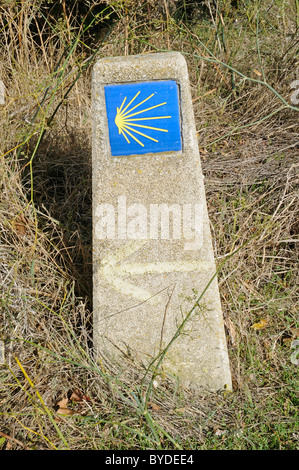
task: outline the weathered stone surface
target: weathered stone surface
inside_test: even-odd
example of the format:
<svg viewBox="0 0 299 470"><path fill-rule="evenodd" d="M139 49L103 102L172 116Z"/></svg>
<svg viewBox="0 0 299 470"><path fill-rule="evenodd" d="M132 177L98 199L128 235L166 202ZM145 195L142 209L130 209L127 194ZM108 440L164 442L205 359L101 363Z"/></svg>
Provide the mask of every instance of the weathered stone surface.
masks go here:
<svg viewBox="0 0 299 470"><path fill-rule="evenodd" d="M215 273L215 264L201 168L187 68L184 57L178 52L101 59L94 65L92 82L93 94L93 188L94 344L96 350L119 360L120 350L135 356L146 366L167 345L206 287ZM151 82L164 80L174 81L178 84L182 150L175 151L117 156L111 154L105 96L105 86L113 84L125 84ZM167 351L162 366L164 371L175 375L186 385L200 389L213 391L231 387L231 377L218 286L216 276L192 314L183 331ZM172 215L169 219L170 233L159 228L158 238L153 218L157 207L161 208L161 204L165 204L164 221L168 209ZM194 223L190 230L184 230L184 215ZM135 126L142 113L136 114L138 101L137 97L127 111L135 105ZM120 135L123 139L124 154L129 144L124 136ZM131 126L131 133L146 143L148 139L134 133ZM192 211L192 220L187 217L188 208ZM128 141L133 142L132 137L127 133ZM145 133L149 130L138 128Z"/></svg>

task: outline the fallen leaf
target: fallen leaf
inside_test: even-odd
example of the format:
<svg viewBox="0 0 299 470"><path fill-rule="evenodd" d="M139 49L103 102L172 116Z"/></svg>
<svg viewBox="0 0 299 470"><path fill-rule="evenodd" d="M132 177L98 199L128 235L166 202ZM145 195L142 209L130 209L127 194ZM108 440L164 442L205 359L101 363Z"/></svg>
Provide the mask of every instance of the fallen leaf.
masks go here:
<svg viewBox="0 0 299 470"><path fill-rule="evenodd" d="M257 330L265 328L267 324L268 323L266 319L261 319L260 321L252 325L251 328L254 328L252 329Z"/></svg>
<svg viewBox="0 0 299 470"><path fill-rule="evenodd" d="M68 416L73 414L75 413L71 410L67 408L59 408L56 413L60 415Z"/></svg>
<svg viewBox="0 0 299 470"><path fill-rule="evenodd" d="M87 401L91 401L90 397L83 394L80 390L76 389L72 392L72 393L70 397L70 401L71 400L78 403L79 402Z"/></svg>
<svg viewBox="0 0 299 470"><path fill-rule="evenodd" d="M79 402L83 401L83 396L82 392L78 391L80 390L77 390L77 389L73 391L70 397L70 400L77 402Z"/></svg>
<svg viewBox="0 0 299 470"><path fill-rule="evenodd" d="M158 411L162 408L156 404L152 402L149 402L149 404L152 409L152 410L157 411Z"/></svg>
<svg viewBox="0 0 299 470"><path fill-rule="evenodd" d="M56 413L62 415L66 415L66 416L70 415L74 413L73 411L67 408L68 400L69 402L68 398L63 398L63 399L58 402L57 401L57 406L59 407Z"/></svg>
<svg viewBox="0 0 299 470"><path fill-rule="evenodd" d="M64 398L58 402L57 403L56 405L60 408L67 408L68 398Z"/></svg>
<svg viewBox="0 0 299 470"><path fill-rule="evenodd" d="M12 223L12 225L13 227L20 236L24 236L26 234L27 230L26 225L28 224L28 220L25 218L23 214L20 214Z"/></svg>

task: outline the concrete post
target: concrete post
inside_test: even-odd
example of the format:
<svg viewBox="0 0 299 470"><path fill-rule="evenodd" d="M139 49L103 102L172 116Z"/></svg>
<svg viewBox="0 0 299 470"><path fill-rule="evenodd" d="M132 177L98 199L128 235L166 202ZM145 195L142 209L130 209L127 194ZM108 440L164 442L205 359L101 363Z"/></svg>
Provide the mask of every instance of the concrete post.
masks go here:
<svg viewBox="0 0 299 470"><path fill-rule="evenodd" d="M187 386L210 391L231 389L231 377L217 279L213 279L198 305L194 306L216 271L200 161L187 67L184 57L178 52L101 59L94 65L92 81L93 137L93 185L94 345L98 354L105 353L122 364L122 352L133 356L146 367L169 343L190 311L193 311L183 329L167 351L162 364L162 371L176 376Z"/></svg>

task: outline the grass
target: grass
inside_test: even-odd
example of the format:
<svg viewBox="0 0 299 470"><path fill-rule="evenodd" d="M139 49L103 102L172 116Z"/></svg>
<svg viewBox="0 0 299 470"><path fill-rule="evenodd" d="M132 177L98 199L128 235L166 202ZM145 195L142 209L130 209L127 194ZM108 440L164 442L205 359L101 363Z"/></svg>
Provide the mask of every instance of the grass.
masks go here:
<svg viewBox="0 0 299 470"><path fill-rule="evenodd" d="M129 1L48 3L29 1L0 3L1 77L6 87L6 104L1 107L0 168L0 260L0 338L5 344L5 364L0 366L0 448L5 449L172 449L297 450L299 437L298 420L298 368L291 359L293 342L298 338L298 113L290 98L293 91L289 86L298 76L298 46L299 6L297 1L270 2L247 1L238 6L228 0L215 3ZM101 363L96 363L92 356L91 166L90 74L94 60L100 57L153 52L161 50L178 50L185 54L188 66L216 260L219 266L226 260L218 275L233 379L233 391L202 396L181 386L174 378L158 375L154 382L131 357L126 376L120 376L118 365L103 357Z"/></svg>

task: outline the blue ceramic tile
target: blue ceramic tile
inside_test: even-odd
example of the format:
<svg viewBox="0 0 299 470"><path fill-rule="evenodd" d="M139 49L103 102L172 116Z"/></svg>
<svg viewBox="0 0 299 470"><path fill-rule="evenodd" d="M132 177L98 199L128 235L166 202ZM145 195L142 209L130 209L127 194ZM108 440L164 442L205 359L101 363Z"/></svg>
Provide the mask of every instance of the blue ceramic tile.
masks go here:
<svg viewBox="0 0 299 470"><path fill-rule="evenodd" d="M181 137L178 84L172 80L162 81L144 82L131 84L111 85L105 86L105 95L111 151L112 156L121 156L172 151L178 151L182 149Z"/></svg>

